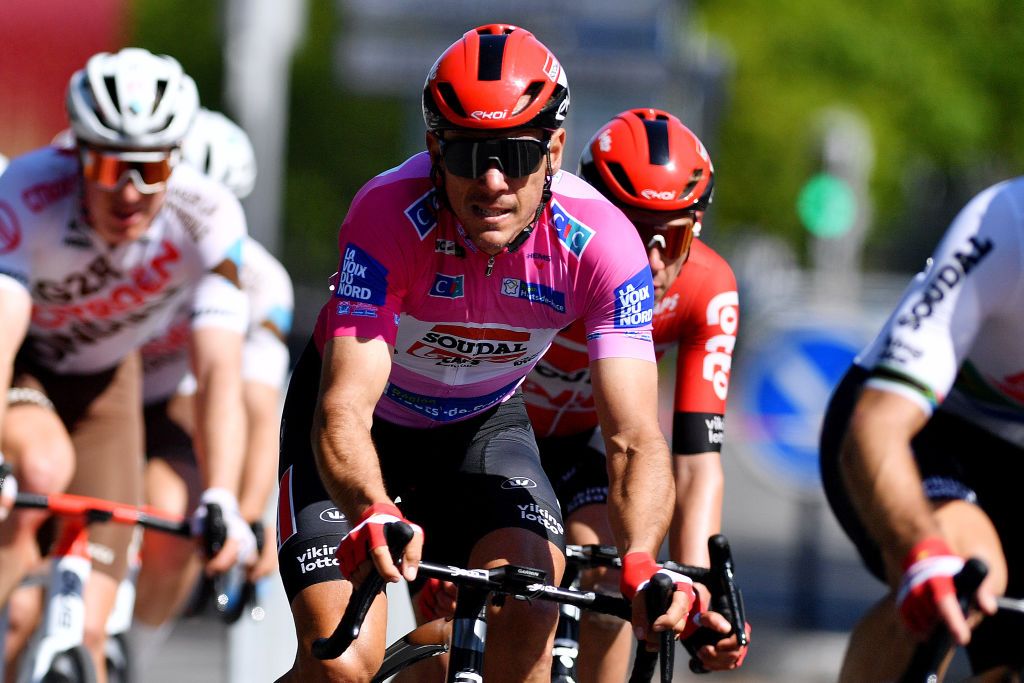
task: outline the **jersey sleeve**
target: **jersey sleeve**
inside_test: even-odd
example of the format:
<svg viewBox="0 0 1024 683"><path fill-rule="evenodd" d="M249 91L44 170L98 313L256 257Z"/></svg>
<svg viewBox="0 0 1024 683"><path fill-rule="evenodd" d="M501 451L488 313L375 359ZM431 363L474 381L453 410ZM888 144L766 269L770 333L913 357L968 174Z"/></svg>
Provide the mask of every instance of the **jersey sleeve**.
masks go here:
<svg viewBox="0 0 1024 683"><path fill-rule="evenodd" d="M396 195L384 191L364 188L355 198L340 229L338 239L340 258L338 272L332 280L333 290L332 297L325 308L322 328L326 339L342 336L352 336L367 339L381 339L393 346L396 341L399 319L411 274L411 258L405 254L413 248L408 237L415 233L396 221L388 221L387 217L396 213L396 206L386 201Z"/></svg>
<svg viewBox="0 0 1024 683"><path fill-rule="evenodd" d="M655 362L655 354L652 340L654 299L654 288L646 252L634 228L620 211L609 204L606 212L596 218L601 221L600 232L589 238L591 245L580 250L580 266L576 295L584 297L580 307L586 332L587 348L591 361L612 357L633 358ZM560 233L567 231L560 226L557 205L553 216ZM590 229L581 224L569 227L582 233ZM583 239L577 239L570 243L578 245ZM574 219L565 217L571 224Z"/></svg>
<svg viewBox="0 0 1024 683"><path fill-rule="evenodd" d="M22 188L13 166L0 175L0 289L19 291L28 291L31 274L31 234L26 234L25 227L24 204L20 198Z"/></svg>
<svg viewBox="0 0 1024 683"><path fill-rule="evenodd" d="M958 214L932 256L931 267L908 288L883 332L885 339L866 385L900 394L916 403L928 414L946 397L982 323L1003 305L1004 297L999 294L1022 286L1021 234L1024 216L1009 194L997 186L978 195Z"/></svg>
<svg viewBox="0 0 1024 683"><path fill-rule="evenodd" d="M735 277L727 263L720 258L708 269L687 273L687 265L682 272L694 276L679 284L686 288L693 287L694 294L679 330L675 385L672 442L673 452L684 455L720 451L724 438L724 421L734 346L739 325L739 302Z"/></svg>
<svg viewBox="0 0 1024 683"><path fill-rule="evenodd" d="M194 197L189 191L190 187L186 186L180 195L169 195L168 200L177 204L191 203L188 221L196 221L186 229L195 241L201 263L206 270L211 270L227 259L240 268L247 234L246 218L240 202L228 189L212 181L202 178L202 187L205 194L197 206ZM196 173L191 168L182 170L187 173ZM176 169L175 173L182 172Z"/></svg>

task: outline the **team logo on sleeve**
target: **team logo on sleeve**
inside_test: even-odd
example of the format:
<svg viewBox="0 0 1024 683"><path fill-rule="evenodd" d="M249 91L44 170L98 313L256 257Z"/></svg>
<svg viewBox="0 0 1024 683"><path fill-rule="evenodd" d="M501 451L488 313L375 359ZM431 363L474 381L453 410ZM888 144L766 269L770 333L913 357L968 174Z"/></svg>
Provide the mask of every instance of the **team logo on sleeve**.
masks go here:
<svg viewBox="0 0 1024 683"><path fill-rule="evenodd" d="M994 248L992 239L970 236L965 248L954 252L951 259L931 271L929 284L919 293L911 308L897 319L898 325L909 326L916 331L924 320L933 314L935 306L945 299L946 295L961 285L963 281Z"/></svg>
<svg viewBox="0 0 1024 683"><path fill-rule="evenodd" d="M503 278L501 293L508 297L523 299L532 303L539 303L550 307L560 313L565 313L566 309L565 302L565 294L540 283L533 283L513 278Z"/></svg>
<svg viewBox="0 0 1024 683"><path fill-rule="evenodd" d="M633 328L652 324L654 303L652 278L649 268L645 268L616 288L615 317L615 328Z"/></svg>
<svg viewBox="0 0 1024 683"><path fill-rule="evenodd" d="M16 249L19 245L21 241L21 229L15 213L7 203L4 202L0 204L0 254L6 254Z"/></svg>
<svg viewBox="0 0 1024 683"><path fill-rule="evenodd" d="M411 205L404 210L404 214L412 224L420 239L423 240L437 226L436 197L435 193L432 189L420 197Z"/></svg>
<svg viewBox="0 0 1024 683"><path fill-rule="evenodd" d="M579 259L596 231L579 222L564 211L557 202L551 201L552 218L559 240Z"/></svg>
<svg viewBox="0 0 1024 683"><path fill-rule="evenodd" d="M444 298L462 298L464 295L464 275L448 275L436 272L433 284L428 292L429 296Z"/></svg>
<svg viewBox="0 0 1024 683"><path fill-rule="evenodd" d="M379 306L384 304L387 285L387 269L365 251L350 242L345 248L339 270L334 296L349 301Z"/></svg>

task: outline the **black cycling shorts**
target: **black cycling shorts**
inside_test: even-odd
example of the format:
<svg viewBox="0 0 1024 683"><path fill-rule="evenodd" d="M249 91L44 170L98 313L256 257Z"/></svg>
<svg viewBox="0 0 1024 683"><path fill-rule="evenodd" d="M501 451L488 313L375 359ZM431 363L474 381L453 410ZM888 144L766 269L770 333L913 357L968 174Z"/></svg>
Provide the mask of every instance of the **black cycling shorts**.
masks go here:
<svg viewBox="0 0 1024 683"><path fill-rule="evenodd" d="M1001 540L1009 571L1008 596L1024 599L1024 545L1021 541L1019 483L1024 475L1024 449L997 437L973 424L939 409L912 441L912 447L922 478L926 495L932 501L960 499L978 505L990 518ZM835 391L826 412L820 443L821 472L827 499L842 528L854 543L865 565L880 580L885 581L884 565L878 544L870 537L854 508L843 483L839 467L840 448L853 407L868 376L865 369L853 365ZM967 649L973 668L979 672L1006 662L1008 654L1017 657L1016 666L1024 665L1019 643L1022 633L1021 624L1011 624L1012 617L1002 615L984 620Z"/></svg>
<svg viewBox="0 0 1024 683"><path fill-rule="evenodd" d="M542 465L553 486L566 519L583 506L595 504L606 504L608 497L608 477L605 453L592 445L597 429L593 428L581 433L567 436L555 436L538 439Z"/></svg>
<svg viewBox="0 0 1024 683"><path fill-rule="evenodd" d="M542 469L536 441L519 392L508 400L473 418L429 429L406 428L375 418L372 433L388 494L397 501L405 517L423 527L425 535L424 560L465 567L474 544L492 531L510 527L527 529L564 549L563 522L555 494ZM290 602L304 587L341 578L333 553L350 525L327 495L317 472L311 445L312 418L318 390L322 359L311 342L299 359L290 382L283 413L279 473L281 477L278 526L280 571Z"/></svg>

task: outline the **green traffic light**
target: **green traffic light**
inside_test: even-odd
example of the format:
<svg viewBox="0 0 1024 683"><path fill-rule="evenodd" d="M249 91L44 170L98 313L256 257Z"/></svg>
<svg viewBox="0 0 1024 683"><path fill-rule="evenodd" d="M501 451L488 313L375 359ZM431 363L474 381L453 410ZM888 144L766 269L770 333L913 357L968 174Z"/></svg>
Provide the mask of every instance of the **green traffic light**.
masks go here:
<svg viewBox="0 0 1024 683"><path fill-rule="evenodd" d="M847 233L853 226L857 212L857 203L855 193L848 182L829 173L822 172L815 175L802 187L797 199L797 212L806 229L817 237L828 238L837 238Z"/></svg>

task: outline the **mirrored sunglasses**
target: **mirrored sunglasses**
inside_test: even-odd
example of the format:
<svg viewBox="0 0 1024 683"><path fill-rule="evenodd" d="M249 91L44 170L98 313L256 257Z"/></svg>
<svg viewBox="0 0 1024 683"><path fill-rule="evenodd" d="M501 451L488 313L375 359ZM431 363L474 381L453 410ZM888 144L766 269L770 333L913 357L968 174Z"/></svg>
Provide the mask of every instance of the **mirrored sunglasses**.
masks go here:
<svg viewBox="0 0 1024 683"><path fill-rule="evenodd" d="M447 170L456 176L473 179L480 177L494 164L509 178L521 178L531 174L537 170L547 151L547 143L533 138L499 138L486 139L441 140L441 155Z"/></svg>
<svg viewBox="0 0 1024 683"><path fill-rule="evenodd" d="M693 225L668 227L661 225L655 225L635 222L634 225L647 250L658 246L663 259L670 261L674 260L686 253L690 246L694 235Z"/></svg>
<svg viewBox="0 0 1024 683"><path fill-rule="evenodd" d="M83 176L86 180L96 184L102 189L112 191L119 189L129 179L140 193L151 194L165 190L178 156L176 150L148 152L104 150L83 146L80 150Z"/></svg>

